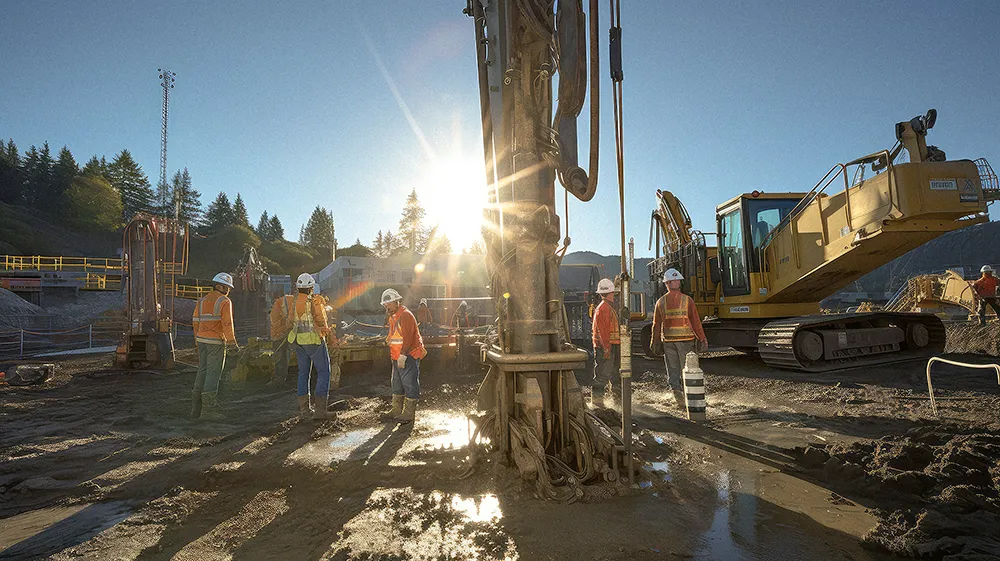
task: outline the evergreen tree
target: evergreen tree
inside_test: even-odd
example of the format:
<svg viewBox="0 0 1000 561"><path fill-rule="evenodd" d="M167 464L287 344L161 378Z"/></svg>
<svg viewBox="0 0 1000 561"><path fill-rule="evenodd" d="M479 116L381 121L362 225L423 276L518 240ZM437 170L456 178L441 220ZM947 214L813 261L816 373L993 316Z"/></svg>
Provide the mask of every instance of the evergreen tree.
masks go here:
<svg viewBox="0 0 1000 561"><path fill-rule="evenodd" d="M463 251L463 253L470 254L479 255L483 255L486 253L483 244L481 240L475 240L471 246Z"/></svg>
<svg viewBox="0 0 1000 561"><path fill-rule="evenodd" d="M427 246L428 232L422 223L427 213L420 204L414 188L407 197L399 223L398 236L400 242L412 252L424 252Z"/></svg>
<svg viewBox="0 0 1000 561"><path fill-rule="evenodd" d="M240 193L238 193L233 205L233 224L235 225L244 226L249 229L252 229L249 221L248 212Z"/></svg>
<svg viewBox="0 0 1000 561"><path fill-rule="evenodd" d="M382 258L386 257L385 245L383 232L380 229L372 243L371 250L374 256L377 257Z"/></svg>
<svg viewBox="0 0 1000 561"><path fill-rule="evenodd" d="M400 254L409 250L409 244L392 233L392 231L387 231L383 237L383 257L388 257Z"/></svg>
<svg viewBox="0 0 1000 561"><path fill-rule="evenodd" d="M154 200L152 205L154 213L161 216L169 217L173 217L175 213L175 202L172 182L167 183L158 183L155 190ZM173 179L177 179L176 173Z"/></svg>
<svg viewBox="0 0 1000 561"><path fill-rule="evenodd" d="M123 149L108 166L108 173L111 185L119 194L122 200L123 216L126 222L139 212L153 212L154 194L148 178L132 157L128 150Z"/></svg>
<svg viewBox="0 0 1000 561"><path fill-rule="evenodd" d="M20 204L23 200L24 182L21 167L21 160L18 149L13 140L9 139L6 146L0 141L0 201L12 204Z"/></svg>
<svg viewBox="0 0 1000 561"><path fill-rule="evenodd" d="M436 253L447 254L452 252L452 248L450 240L444 233L438 233L437 228L435 228L429 233L426 251L428 253Z"/></svg>
<svg viewBox="0 0 1000 561"><path fill-rule="evenodd" d="M214 232L233 224L234 223L233 216L234 216L233 209L225 192L220 192L215 199L209 206L205 214L204 229L209 232Z"/></svg>
<svg viewBox="0 0 1000 561"><path fill-rule="evenodd" d="M317 205L309 219L300 232L300 243L317 251L322 255L335 255L336 246L335 229L333 213Z"/></svg>
<svg viewBox="0 0 1000 561"><path fill-rule="evenodd" d="M176 172L173 178L171 199L173 200L172 206L179 204L178 219L196 227L201 224L203 215L202 204L200 200L201 195L199 191L193 189L191 182L191 178L187 168L183 168L183 172ZM172 207L167 216L173 216L174 212Z"/></svg>
<svg viewBox="0 0 1000 561"><path fill-rule="evenodd" d="M262 241L270 241L270 219L266 210L264 210L260 217L255 231Z"/></svg>
<svg viewBox="0 0 1000 561"><path fill-rule="evenodd" d="M338 256L359 257L369 257L373 256L372 250L360 242L359 237L354 244L346 248L338 249Z"/></svg>
<svg viewBox="0 0 1000 561"><path fill-rule="evenodd" d="M70 223L77 227L93 231L114 231L122 226L122 204L120 196L102 177L90 175L80 175L73 179L70 186L65 193L65 200L62 206L64 210L64 215Z"/></svg>
<svg viewBox="0 0 1000 561"><path fill-rule="evenodd" d="M82 174L97 177L101 177L110 183L110 179L108 165L104 157L99 160L95 154L86 163L81 171Z"/></svg>
<svg viewBox="0 0 1000 561"><path fill-rule="evenodd" d="M71 185L73 181L80 173L79 166L68 148L64 146L59 153L58 159L55 163L53 169L53 175L50 194L50 200L58 206L49 206L48 208L57 208L61 207L64 200L64 195Z"/></svg>
<svg viewBox="0 0 1000 561"><path fill-rule="evenodd" d="M51 191L53 169L54 163L47 142L40 151L33 144L27 153L23 163L22 173L25 181L25 202L39 208L45 208L52 203L49 198Z"/></svg>
<svg viewBox="0 0 1000 561"><path fill-rule="evenodd" d="M273 215L270 219L269 231L270 241L277 241L284 240L284 229L277 215Z"/></svg>

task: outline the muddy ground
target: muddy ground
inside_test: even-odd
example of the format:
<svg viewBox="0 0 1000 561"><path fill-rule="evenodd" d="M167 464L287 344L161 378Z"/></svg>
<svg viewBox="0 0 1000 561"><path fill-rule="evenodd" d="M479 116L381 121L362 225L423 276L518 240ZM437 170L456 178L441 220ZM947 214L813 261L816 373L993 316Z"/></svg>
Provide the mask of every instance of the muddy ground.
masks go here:
<svg viewBox="0 0 1000 561"><path fill-rule="evenodd" d="M346 372L336 395L337 420L319 423L297 421L293 386L221 394L230 416L227 422L197 423L186 420L194 372L188 367L172 373L111 371L110 356L60 361L57 377L40 387L0 389L0 559L621 559L896 559L896 554L952 559L997 559L989 540L997 538L997 444L988 435L997 433L1000 390L992 373L934 367L940 418L932 416L921 362L806 376L767 368L751 356L710 352L701 362L707 374L709 422L697 425L686 422L665 387L662 364L643 360L636 363L635 404L636 443L648 475L634 488L619 484L595 486L573 505L544 502L494 455L465 478L469 426L466 417L482 375L439 371L425 364L419 418L413 427L384 426L376 416L387 404L387 368ZM620 409L614 397L594 402L602 417L614 420ZM956 354L953 358L983 363L988 357Z"/></svg>

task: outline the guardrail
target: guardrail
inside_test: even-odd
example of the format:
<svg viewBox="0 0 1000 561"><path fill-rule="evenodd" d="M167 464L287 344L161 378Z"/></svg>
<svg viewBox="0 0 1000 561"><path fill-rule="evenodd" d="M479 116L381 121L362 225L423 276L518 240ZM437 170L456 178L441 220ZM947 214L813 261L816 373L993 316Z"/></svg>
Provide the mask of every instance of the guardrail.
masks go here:
<svg viewBox="0 0 1000 561"><path fill-rule="evenodd" d="M36 271L117 274L122 272L122 258L104 258L61 256L34 256L0 255L0 270L17 271ZM161 263L163 272L167 274L184 274L183 263L165 261Z"/></svg>
<svg viewBox="0 0 1000 561"><path fill-rule="evenodd" d="M117 344L119 331L110 336L108 331L97 329L92 324L62 331L35 331L24 329L14 331L0 332L0 359L21 359L48 353L69 350L78 350Z"/></svg>

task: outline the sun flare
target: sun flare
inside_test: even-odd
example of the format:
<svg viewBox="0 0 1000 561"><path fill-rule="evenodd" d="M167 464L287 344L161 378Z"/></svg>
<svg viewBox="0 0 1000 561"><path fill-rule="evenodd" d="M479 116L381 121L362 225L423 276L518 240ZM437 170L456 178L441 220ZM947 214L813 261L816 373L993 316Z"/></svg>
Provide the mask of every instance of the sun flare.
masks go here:
<svg viewBox="0 0 1000 561"><path fill-rule="evenodd" d="M453 252L458 253L468 248L476 241L481 239L482 211L487 201L487 190L482 162L482 158L453 156L440 159L429 167L425 173L421 187L416 190L426 213L425 224L430 227L436 226L450 240Z"/></svg>

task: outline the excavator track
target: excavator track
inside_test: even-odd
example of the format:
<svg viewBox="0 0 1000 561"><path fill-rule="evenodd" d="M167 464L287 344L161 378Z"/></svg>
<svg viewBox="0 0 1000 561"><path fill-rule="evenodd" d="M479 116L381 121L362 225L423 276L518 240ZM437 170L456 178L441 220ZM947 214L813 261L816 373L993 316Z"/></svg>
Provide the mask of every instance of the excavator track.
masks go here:
<svg viewBox="0 0 1000 561"><path fill-rule="evenodd" d="M770 322L761 329L758 336L758 352L766 364L777 368L810 372L822 372L868 365L882 364L929 357L943 352L945 344L945 330L940 318L931 314L878 312L872 313L793 317Z"/></svg>

